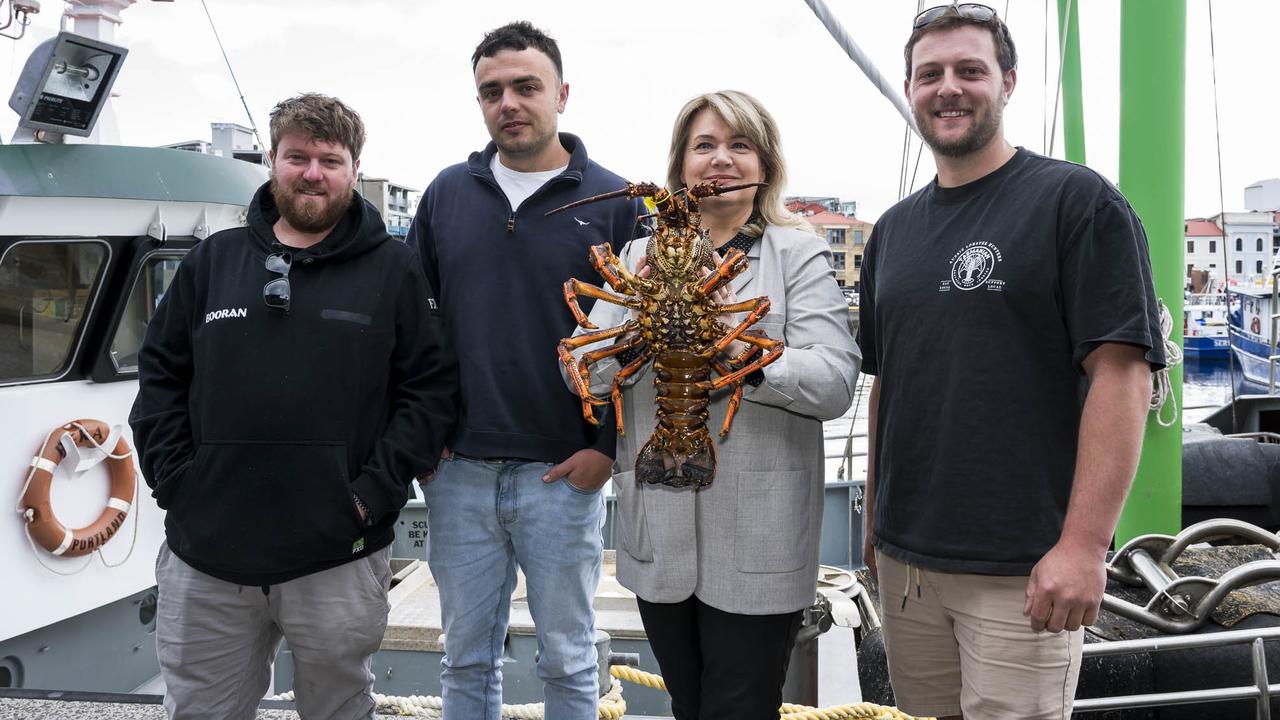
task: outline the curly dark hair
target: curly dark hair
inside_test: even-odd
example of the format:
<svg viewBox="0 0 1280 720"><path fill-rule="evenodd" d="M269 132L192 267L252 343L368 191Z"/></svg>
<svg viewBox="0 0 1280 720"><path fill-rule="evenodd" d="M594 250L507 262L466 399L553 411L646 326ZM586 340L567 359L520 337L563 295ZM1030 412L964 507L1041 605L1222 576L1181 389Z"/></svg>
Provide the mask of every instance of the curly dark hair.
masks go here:
<svg viewBox="0 0 1280 720"><path fill-rule="evenodd" d="M544 53L551 59L556 70L558 79L563 80L563 68L560 52L556 41L527 21L515 21L487 33L472 55L473 73L481 57L492 57L502 50L522 51L531 47Z"/></svg>
<svg viewBox="0 0 1280 720"><path fill-rule="evenodd" d="M353 110L336 98L318 93L305 93L280 102L272 110L270 116L270 136L272 153L276 152L281 137L291 132L297 132L315 140L335 143L346 147L354 160L358 160L365 141L365 128L360 116Z"/></svg>

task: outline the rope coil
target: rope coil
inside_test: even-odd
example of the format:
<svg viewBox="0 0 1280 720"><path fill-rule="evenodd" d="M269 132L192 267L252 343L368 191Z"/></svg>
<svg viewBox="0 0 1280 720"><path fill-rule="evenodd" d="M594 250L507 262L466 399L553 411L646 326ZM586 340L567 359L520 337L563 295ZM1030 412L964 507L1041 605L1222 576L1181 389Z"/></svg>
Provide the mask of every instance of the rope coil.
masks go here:
<svg viewBox="0 0 1280 720"><path fill-rule="evenodd" d="M1176 397L1172 390L1169 371L1183 362L1183 352L1179 344L1170 340L1173 322L1170 312L1162 299L1158 300L1163 347L1166 358L1166 367L1153 373L1153 388L1148 410L1155 412L1155 420L1161 427L1171 427L1177 422L1179 414ZM1164 410L1166 406L1172 407L1172 414L1166 421Z"/></svg>

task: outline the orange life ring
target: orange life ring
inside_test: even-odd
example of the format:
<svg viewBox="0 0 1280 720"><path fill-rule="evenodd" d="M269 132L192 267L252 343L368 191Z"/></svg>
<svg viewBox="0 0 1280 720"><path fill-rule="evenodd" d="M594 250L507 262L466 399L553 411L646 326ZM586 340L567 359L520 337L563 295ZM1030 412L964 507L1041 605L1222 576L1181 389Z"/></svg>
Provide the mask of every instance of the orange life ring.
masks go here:
<svg viewBox="0 0 1280 720"><path fill-rule="evenodd" d="M78 447L97 447L107 440L110 430L106 423L92 419L81 419L66 424L54 430L31 463L29 481L21 500L29 534L35 542L53 555L67 557L87 555L101 548L123 525L135 496L136 476L129 447L123 438L119 439L106 461L110 474L110 496L98 520L83 528L69 529L58 520L51 507L50 494L54 470L66 453L61 444L62 436L70 434Z"/></svg>

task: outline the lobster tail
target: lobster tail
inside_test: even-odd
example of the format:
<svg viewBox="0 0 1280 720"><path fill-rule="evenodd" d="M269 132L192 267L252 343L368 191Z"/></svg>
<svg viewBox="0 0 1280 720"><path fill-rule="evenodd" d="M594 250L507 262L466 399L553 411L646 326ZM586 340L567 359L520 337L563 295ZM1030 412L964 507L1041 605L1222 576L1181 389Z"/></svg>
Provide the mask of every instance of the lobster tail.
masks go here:
<svg viewBox="0 0 1280 720"><path fill-rule="evenodd" d="M635 466L636 483L662 484L678 488L691 486L698 488L707 487L713 480L716 466L716 453L713 443L707 442L691 454L673 453L659 449L654 438L650 438L639 452Z"/></svg>

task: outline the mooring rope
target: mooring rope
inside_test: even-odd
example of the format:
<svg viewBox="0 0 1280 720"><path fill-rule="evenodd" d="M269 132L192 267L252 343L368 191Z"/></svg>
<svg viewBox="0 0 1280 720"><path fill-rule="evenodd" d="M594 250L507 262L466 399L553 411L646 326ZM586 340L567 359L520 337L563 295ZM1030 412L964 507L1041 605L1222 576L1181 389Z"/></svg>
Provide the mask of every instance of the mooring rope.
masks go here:
<svg viewBox="0 0 1280 720"><path fill-rule="evenodd" d="M782 720L917 720L896 708L867 703L856 703L821 708L785 703L780 708ZM626 710L626 704L622 696L622 680L646 687L667 691L662 676L630 667L614 665L609 668L613 679L609 692L599 700L599 719L604 720L622 720ZM390 696L373 693L378 712L415 717L442 718L442 699L437 696ZM542 702L519 705L502 705L501 718L515 720L543 720L544 708ZM272 700L293 701L295 696L293 691L272 696Z"/></svg>
<svg viewBox="0 0 1280 720"><path fill-rule="evenodd" d="M1176 397L1172 390L1169 371L1181 364L1183 357L1182 347L1170 340L1173 319L1163 300L1159 300L1160 326L1164 351L1166 358L1166 367L1153 373L1153 388L1148 410L1155 412L1155 421L1163 427L1171 427L1176 423L1179 414ZM1163 409L1167 406L1172 407L1172 414L1166 421Z"/></svg>

